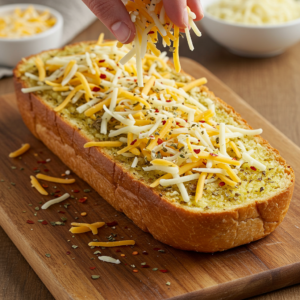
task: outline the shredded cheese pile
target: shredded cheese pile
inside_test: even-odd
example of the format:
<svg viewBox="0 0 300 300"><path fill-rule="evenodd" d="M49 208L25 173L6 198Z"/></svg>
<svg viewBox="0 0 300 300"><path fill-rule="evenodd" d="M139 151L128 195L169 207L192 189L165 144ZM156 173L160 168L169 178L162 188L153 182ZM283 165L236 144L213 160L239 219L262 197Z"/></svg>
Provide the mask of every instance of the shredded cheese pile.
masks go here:
<svg viewBox="0 0 300 300"><path fill-rule="evenodd" d="M0 38L15 38L26 37L41 33L47 30L56 24L56 18L52 17L49 11L39 12L33 6L29 6L26 10L23 11L19 8L15 9L11 14L0 16Z"/></svg>
<svg viewBox="0 0 300 300"><path fill-rule="evenodd" d="M39 91L48 92L55 91L61 94L62 102L53 108L57 112L63 112L68 105L73 105L82 118L91 118L98 126L100 133L107 137L102 141L88 142L84 147L106 147L119 148L116 155L132 159L131 168L142 167L144 171L163 175L150 185L154 188L158 186L177 186L183 201L187 203L191 201L200 202L205 185L218 181L223 185L235 186L241 181L237 174L240 167L245 161L258 170L265 171L266 166L252 157L254 150L247 151L241 140L236 144L233 139L262 134L262 129L254 130L244 129L214 121L215 103L209 98L205 99L207 106L200 103L196 97L207 80L202 78L190 82L187 75L178 74L168 66L166 53L161 53L157 58L151 49L147 50L142 64L144 87L138 87L137 80L136 60L133 56L125 65L120 64L120 59L132 50L129 46L117 47L117 42L104 42L102 34L96 44L89 44L84 52L68 56L51 56L44 61L39 57L35 58L36 71L24 74L34 82L33 86L21 89L25 93ZM197 181L197 187L195 197L188 193L185 184ZM229 152L235 154L230 157Z"/></svg>
<svg viewBox="0 0 300 300"><path fill-rule="evenodd" d="M225 21L245 24L260 25L267 25L285 23L300 18L300 2L295 0L220 0L207 7L207 13Z"/></svg>
<svg viewBox="0 0 300 300"><path fill-rule="evenodd" d="M156 44L158 41L158 33L162 38L164 47L169 46L170 51L173 52L174 65L177 72L180 72L181 68L179 58L179 40L181 35L177 26L173 24L165 12L162 0L136 0L134 1L126 1L126 9L130 14L132 22L134 22L136 30L136 34L132 49L126 56L121 59L120 63L124 65L134 56L136 56L136 65L138 85L139 87L143 87L143 73L142 60L145 59L147 49L151 50L153 54L159 57L160 51L156 48ZM190 26L197 36L201 37L201 33L193 21L197 16L191 11L189 7L185 7L188 13ZM190 33L189 28L185 28L185 32L190 50L193 51L194 49ZM171 31L174 27L174 32ZM173 45L171 48L171 41Z"/></svg>

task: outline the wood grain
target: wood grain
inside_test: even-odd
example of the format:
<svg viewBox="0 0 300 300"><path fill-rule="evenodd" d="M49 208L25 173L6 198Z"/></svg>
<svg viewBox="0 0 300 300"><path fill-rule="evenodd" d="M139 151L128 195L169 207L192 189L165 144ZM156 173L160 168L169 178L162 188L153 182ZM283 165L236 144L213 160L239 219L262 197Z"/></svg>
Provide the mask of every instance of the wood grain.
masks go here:
<svg viewBox="0 0 300 300"><path fill-rule="evenodd" d="M194 39L196 46L195 52L190 52L182 41L181 54L193 58L208 68L224 82L255 108L267 119L300 146L299 125L299 119L294 116L299 115L299 104L300 87L298 83L300 78L297 63L300 58L300 43L278 57L267 59L247 59L234 56L218 45L205 35L199 40ZM0 249L1 253L0 260L0 298L9 300L16 299L54 299L13 244L1 229L0 231ZM258 300L299 299L300 289L299 285L254 298ZM96 22L79 36L74 41L95 39L104 28L100 22ZM14 90L11 79L0 80L0 95ZM0 157L1 163L6 158ZM110 38L111 34L106 36Z"/></svg>

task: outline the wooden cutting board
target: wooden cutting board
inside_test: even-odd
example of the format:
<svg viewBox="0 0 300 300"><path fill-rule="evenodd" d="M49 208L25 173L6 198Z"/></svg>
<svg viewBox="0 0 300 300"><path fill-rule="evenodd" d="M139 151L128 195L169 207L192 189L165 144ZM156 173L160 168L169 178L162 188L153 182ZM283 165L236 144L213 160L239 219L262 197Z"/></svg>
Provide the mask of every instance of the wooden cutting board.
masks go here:
<svg viewBox="0 0 300 300"><path fill-rule="evenodd" d="M75 197L44 211L36 209L54 196L43 197L31 188L29 177L39 170L50 175L61 176L68 168L40 142L33 137L21 120L13 94L0 97L0 163L0 188L0 224L56 299L227 299L241 299L267 292L300 282L300 218L299 196L300 184L296 182L295 191L288 214L281 225L274 233L262 240L221 253L205 254L181 251L167 246L153 239L151 235L140 230L124 215L116 211L94 191L87 193L83 191L90 187L73 173L70 177L76 178L76 183L71 185L49 184L47 191L59 194L68 192ZM207 76L208 80L208 87L238 111L254 128L264 128L263 136L275 146L294 168L298 177L300 149L275 128L207 70L192 60L182 59L183 69L195 77ZM75 221L92 223L97 221L118 222L115 227L104 227L99 230L98 237L88 233L72 236L68 230L75 217L79 218ZM116 239L135 239L136 246L107 249L90 249L87 244L95 238L105 242L111 234L116 235ZM19 159L8 159L8 154L25 142L30 143L31 149ZM93 252L100 250L102 254L121 259L122 264L115 265L99 261ZM49 222L60 221L62 217L68 218L64 226L52 226ZM87 197L87 201L81 204L78 200L83 197ZM90 275L100 275L99 279L93 280ZM45 226L37 220L45 220L49 223ZM141 263L146 263L150 268L143 268ZM80 212L87 212L87 216L81 217ZM51 162L38 163L50 158ZM35 224L28 224L26 220L32 220ZM133 251L138 251L139 255L132 255ZM63 207L66 202L70 204L67 208ZM165 274L159 270L169 270ZM133 268L139 272L133 273ZM96 267L93 271L89 267ZM165 253L157 250L162 249Z"/></svg>

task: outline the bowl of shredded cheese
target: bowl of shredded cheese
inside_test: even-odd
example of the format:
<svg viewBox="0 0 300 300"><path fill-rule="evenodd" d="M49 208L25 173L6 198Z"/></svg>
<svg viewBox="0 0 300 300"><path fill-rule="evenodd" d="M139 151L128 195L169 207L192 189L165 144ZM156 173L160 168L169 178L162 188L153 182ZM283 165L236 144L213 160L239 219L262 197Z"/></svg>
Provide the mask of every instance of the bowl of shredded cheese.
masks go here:
<svg viewBox="0 0 300 300"><path fill-rule="evenodd" d="M205 13L205 17L201 22L206 32L216 41L227 48L232 52L239 55L253 57L265 57L274 56L283 53L286 49L300 41L300 0L202 0Z"/></svg>
<svg viewBox="0 0 300 300"><path fill-rule="evenodd" d="M0 65L4 66L13 67L24 57L35 54L48 49L60 47L60 45L63 26L63 19L60 13L53 9L42 5L30 4L14 4L10 5L0 6Z"/></svg>

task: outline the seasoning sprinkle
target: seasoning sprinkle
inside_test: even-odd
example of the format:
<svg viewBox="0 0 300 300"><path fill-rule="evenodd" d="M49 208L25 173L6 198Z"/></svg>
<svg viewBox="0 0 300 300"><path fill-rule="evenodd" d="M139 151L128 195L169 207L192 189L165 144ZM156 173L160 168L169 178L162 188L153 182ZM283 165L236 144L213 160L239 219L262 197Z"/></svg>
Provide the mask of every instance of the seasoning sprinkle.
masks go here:
<svg viewBox="0 0 300 300"><path fill-rule="evenodd" d="M93 275L90 277L94 280L101 278L100 277L100 275Z"/></svg>
<svg viewBox="0 0 300 300"><path fill-rule="evenodd" d="M51 254L47 253L44 255L49 258L51 257Z"/></svg>

